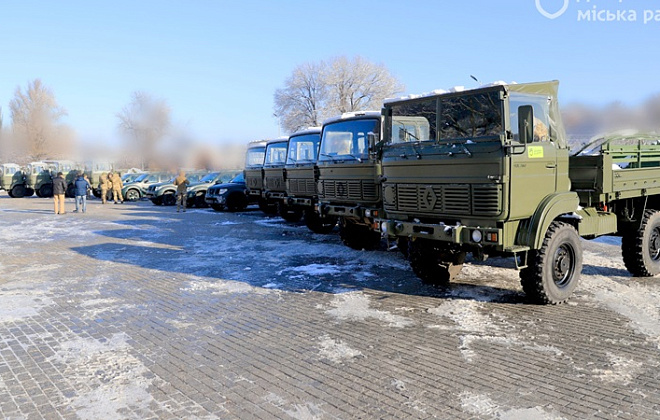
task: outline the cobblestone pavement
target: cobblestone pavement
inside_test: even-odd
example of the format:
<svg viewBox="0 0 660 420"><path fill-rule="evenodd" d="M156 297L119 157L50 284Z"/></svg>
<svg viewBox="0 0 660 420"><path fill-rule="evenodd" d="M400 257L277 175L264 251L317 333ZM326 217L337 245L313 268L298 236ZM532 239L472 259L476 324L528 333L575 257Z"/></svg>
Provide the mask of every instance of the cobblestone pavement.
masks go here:
<svg viewBox="0 0 660 420"><path fill-rule="evenodd" d="M55 216L50 200L37 198L12 199L0 194L0 415L4 418L122 419L126 418L317 419L521 419L660 418L660 279L632 279L624 269L616 239L585 243L584 275L574 298L563 306L537 306L525 302L512 261L496 259L485 263L468 263L457 281L444 291L422 285L396 251L357 252L342 246L336 234L314 235L303 226L268 217L256 210L233 214L195 208L183 213L146 202L103 206L96 200L89 202L87 214L72 214L73 201L67 200L68 214Z"/></svg>

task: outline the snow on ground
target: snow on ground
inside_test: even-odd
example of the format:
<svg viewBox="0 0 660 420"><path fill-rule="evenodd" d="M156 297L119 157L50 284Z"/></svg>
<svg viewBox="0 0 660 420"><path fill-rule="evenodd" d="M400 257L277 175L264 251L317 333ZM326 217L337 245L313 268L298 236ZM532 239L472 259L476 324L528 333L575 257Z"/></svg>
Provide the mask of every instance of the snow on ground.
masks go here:
<svg viewBox="0 0 660 420"><path fill-rule="evenodd" d="M340 363L344 361L349 360L362 355L361 351L350 348L344 341L337 339L333 339L327 334L319 338L320 342L320 356L329 360L335 363Z"/></svg>
<svg viewBox="0 0 660 420"><path fill-rule="evenodd" d="M362 292L351 292L349 293L335 295L330 304L333 308L326 310L326 313L341 321L365 321L369 319L374 319L383 323L388 326L392 327L401 328L410 326L415 323L412 319L384 311L371 308L371 298Z"/></svg>
<svg viewBox="0 0 660 420"><path fill-rule="evenodd" d="M545 409L541 407L523 408L505 409L490 398L488 396L465 391L459 395L462 407L465 412L484 418L488 418L502 420L560 420L564 418L553 412L549 412Z"/></svg>
<svg viewBox="0 0 660 420"><path fill-rule="evenodd" d="M126 409L136 410L146 409L153 400L148 390L152 382L148 377L148 369L133 355L125 333L114 335L107 340L84 339L79 337L60 344L60 350L51 358L54 363L64 364L64 371L70 381L88 384L88 389L70 398L69 404L76 409L76 414L83 419L126 419Z"/></svg>

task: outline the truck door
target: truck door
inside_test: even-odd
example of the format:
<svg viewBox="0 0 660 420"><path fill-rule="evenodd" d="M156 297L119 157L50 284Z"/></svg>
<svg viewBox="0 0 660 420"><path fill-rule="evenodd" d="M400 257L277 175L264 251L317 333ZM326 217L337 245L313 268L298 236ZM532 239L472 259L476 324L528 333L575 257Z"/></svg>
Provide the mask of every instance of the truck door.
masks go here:
<svg viewBox="0 0 660 420"><path fill-rule="evenodd" d="M544 197L557 192L557 147L550 137L547 124L544 120L542 113L535 113L529 115L530 121L534 120L532 133L530 128L530 135L526 140L526 148L513 149L510 158L510 208L509 219L525 218L532 215ZM518 132L518 108L512 104L511 127L514 132L514 140L525 141Z"/></svg>

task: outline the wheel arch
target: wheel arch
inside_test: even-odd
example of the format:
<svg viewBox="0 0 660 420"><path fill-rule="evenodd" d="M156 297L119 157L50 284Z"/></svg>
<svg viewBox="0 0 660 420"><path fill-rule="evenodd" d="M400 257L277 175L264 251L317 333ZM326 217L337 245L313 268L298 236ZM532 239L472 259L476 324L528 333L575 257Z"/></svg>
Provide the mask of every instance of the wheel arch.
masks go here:
<svg viewBox="0 0 660 420"><path fill-rule="evenodd" d="M578 210L579 200L577 193L573 192L563 192L546 196L541 202L528 222L523 225L529 227L519 233L519 241L522 245L526 245L533 249L539 249L541 246L547 231L553 221L561 218L561 216L572 213ZM573 225L579 231L577 224L577 219L562 219L563 222Z"/></svg>

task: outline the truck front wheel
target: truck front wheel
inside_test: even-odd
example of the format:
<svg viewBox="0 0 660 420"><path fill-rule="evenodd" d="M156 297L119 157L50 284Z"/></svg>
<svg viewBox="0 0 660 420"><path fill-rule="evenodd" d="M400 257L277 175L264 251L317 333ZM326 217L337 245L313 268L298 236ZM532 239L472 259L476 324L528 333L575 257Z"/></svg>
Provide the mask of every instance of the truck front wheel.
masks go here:
<svg viewBox="0 0 660 420"><path fill-rule="evenodd" d="M15 185L11 190L11 194L9 195L13 198L21 198L25 196L26 190L25 186L23 185Z"/></svg>
<svg viewBox="0 0 660 420"><path fill-rule="evenodd" d="M646 210L643 216L641 224L637 230L633 229L626 230L622 237L622 254L625 266L633 276L642 277L649 277L660 273L660 212L655 210Z"/></svg>
<svg viewBox="0 0 660 420"><path fill-rule="evenodd" d="M309 230L315 233L322 234L327 234L331 232L335 227L337 223L337 218L334 216L328 216L322 217L316 212L312 209L306 210L304 215L305 223Z"/></svg>
<svg viewBox="0 0 660 420"><path fill-rule="evenodd" d="M374 250L380 245L381 239L380 233L371 230L368 226L359 224L352 220L342 217L340 221L340 238L345 245L353 249L360 250Z"/></svg>
<svg viewBox="0 0 660 420"><path fill-rule="evenodd" d="M567 301L577 286L582 268L582 251L579 236L574 227L568 224L554 221L549 227L540 249L531 251L528 260L528 266L520 271L521 284L525 293L532 301L543 304L558 304Z"/></svg>
<svg viewBox="0 0 660 420"><path fill-rule="evenodd" d="M425 283L435 285L445 285L455 278L461 272L466 255L464 251L449 248L436 241L424 239L409 240L409 261L414 273Z"/></svg>

